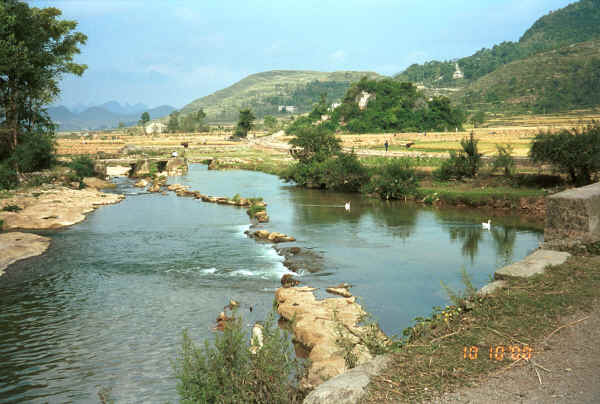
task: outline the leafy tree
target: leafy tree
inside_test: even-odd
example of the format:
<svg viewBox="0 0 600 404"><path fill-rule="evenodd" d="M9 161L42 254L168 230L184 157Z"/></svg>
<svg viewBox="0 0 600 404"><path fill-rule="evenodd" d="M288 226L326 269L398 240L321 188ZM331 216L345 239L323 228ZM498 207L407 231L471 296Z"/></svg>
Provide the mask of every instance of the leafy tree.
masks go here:
<svg viewBox="0 0 600 404"><path fill-rule="evenodd" d="M169 115L169 119L167 123L167 129L169 133L175 133L180 130L179 129L179 113L178 111L174 111Z"/></svg>
<svg viewBox="0 0 600 404"><path fill-rule="evenodd" d="M248 132L253 129L254 125L254 121L256 118L252 112L249 108L240 110L237 124L235 132L235 136L244 138L247 137Z"/></svg>
<svg viewBox="0 0 600 404"><path fill-rule="evenodd" d="M206 118L206 114L202 108L201 108L197 111L196 116L196 120L199 122L204 122L202 121Z"/></svg>
<svg viewBox="0 0 600 404"><path fill-rule="evenodd" d="M264 118L264 124L265 128L269 131L273 131L275 130L277 126L277 122L276 118L271 115L266 115Z"/></svg>
<svg viewBox="0 0 600 404"><path fill-rule="evenodd" d="M295 134L294 138L290 140L290 145L297 147L294 157L302 163L308 163L314 161L323 161L332 156L341 152L341 145L340 141L333 132L327 130L320 126L309 125L300 128Z"/></svg>
<svg viewBox="0 0 600 404"><path fill-rule="evenodd" d="M537 163L547 163L552 165L560 171L568 174L571 182L577 185L585 185L592 182L592 177L600 171L600 123L595 123L582 130L564 130L556 134L540 132L535 138L530 149L530 157Z"/></svg>
<svg viewBox="0 0 600 404"><path fill-rule="evenodd" d="M485 112L481 111L475 111L471 116L471 121L474 126L474 128L476 128L485 122Z"/></svg>
<svg viewBox="0 0 600 404"><path fill-rule="evenodd" d="M150 116L148 112L143 112L141 115L139 122L141 126L145 126L150 120Z"/></svg>
<svg viewBox="0 0 600 404"><path fill-rule="evenodd" d="M515 168L515 162L512 156L512 152L513 150L510 144L504 145L496 145L497 151L497 155L492 163L492 170L495 171L501 169L506 177L510 177L513 175Z"/></svg>
<svg viewBox="0 0 600 404"><path fill-rule="evenodd" d="M65 73L81 75L88 66L72 62L74 55L80 53L79 46L85 44L87 38L84 34L74 31L77 25L75 21L58 19L62 12L56 8L41 8L30 7L26 2L15 0L3 0L0 4L0 112L1 126L5 128L0 133L9 156L16 150L21 138L27 132L41 134L52 132L54 128L45 114L43 107L54 99L60 92L58 83Z"/></svg>

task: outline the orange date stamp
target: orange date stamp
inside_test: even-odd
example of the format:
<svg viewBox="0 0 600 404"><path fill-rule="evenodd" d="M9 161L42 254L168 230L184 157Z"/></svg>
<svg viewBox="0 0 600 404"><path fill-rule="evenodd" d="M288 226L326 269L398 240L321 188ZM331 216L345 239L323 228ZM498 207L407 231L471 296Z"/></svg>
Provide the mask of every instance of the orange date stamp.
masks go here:
<svg viewBox="0 0 600 404"><path fill-rule="evenodd" d="M506 360L511 360L515 361L523 359L524 360L530 360L534 354L532 347L525 345L499 345L493 346L493 345L486 349L481 349L477 346L466 346L463 348L462 357L465 360L476 360L480 358L485 358L491 360L501 361Z"/></svg>

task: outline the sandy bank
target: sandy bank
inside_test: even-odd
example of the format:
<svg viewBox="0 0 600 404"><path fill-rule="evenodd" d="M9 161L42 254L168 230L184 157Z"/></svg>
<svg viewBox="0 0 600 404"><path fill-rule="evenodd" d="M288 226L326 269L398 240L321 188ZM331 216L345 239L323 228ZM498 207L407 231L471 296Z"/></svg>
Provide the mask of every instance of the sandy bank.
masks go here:
<svg viewBox="0 0 600 404"><path fill-rule="evenodd" d="M124 199L124 195L103 193L94 188L90 187L80 190L52 184L48 184L43 186L16 192L12 197L0 199L0 219L3 223L2 231L22 229L33 230L57 229L69 226L85 220L85 215L100 206L117 203ZM0 234L0 277L9 265L19 260L42 254L50 246L50 239L33 234L12 232ZM104 185L97 182L98 187Z"/></svg>

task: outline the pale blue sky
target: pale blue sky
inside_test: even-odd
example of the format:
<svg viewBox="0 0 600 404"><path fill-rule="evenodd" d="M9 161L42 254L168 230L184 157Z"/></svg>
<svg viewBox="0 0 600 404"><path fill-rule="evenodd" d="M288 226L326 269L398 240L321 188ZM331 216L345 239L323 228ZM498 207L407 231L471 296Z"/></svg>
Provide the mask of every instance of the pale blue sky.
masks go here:
<svg viewBox="0 0 600 404"><path fill-rule="evenodd" d="M90 66L83 77L66 77L62 84L62 98L56 103L71 106L78 103L99 104L111 100L132 103L142 102L152 107L167 103L179 108L195 99L226 87L253 73L277 69L333 71L338 70L366 70L388 75L396 74L412 64L467 56L480 49L507 40L516 41L533 22L543 15L574 2L569 0L324 0L268 1L264 0L30 0L30 5L40 7L53 6L62 9L64 18L78 20L78 30L88 35L88 41L77 60Z"/></svg>

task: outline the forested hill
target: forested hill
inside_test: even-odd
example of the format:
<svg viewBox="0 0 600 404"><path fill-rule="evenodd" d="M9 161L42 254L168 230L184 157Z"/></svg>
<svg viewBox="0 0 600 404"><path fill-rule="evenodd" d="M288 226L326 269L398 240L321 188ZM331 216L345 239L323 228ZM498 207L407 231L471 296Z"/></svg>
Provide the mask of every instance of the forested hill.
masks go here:
<svg viewBox="0 0 600 404"><path fill-rule="evenodd" d="M539 53L528 58L515 61L501 67L481 78L469 86L462 92L457 93L457 98L467 109L492 111L493 110L547 113L577 108L588 108L600 105L600 39L586 42L568 45L561 48Z"/></svg>
<svg viewBox="0 0 600 404"><path fill-rule="evenodd" d="M230 122L237 120L239 110L243 108L251 108L256 116L260 118L266 115L282 116L286 115L304 113L312 110L314 104L318 102L322 93L327 93L327 98L330 103L341 99L352 83L359 81L362 77L366 76L371 79L384 77L372 72L342 71L335 72L299 71L290 71L278 70L253 74L236 83L229 87L194 101L182 108L181 114L185 115L198 111L201 107L206 114L206 121ZM287 111L279 111L279 106L292 106L297 108L293 112Z"/></svg>
<svg viewBox="0 0 600 404"><path fill-rule="evenodd" d="M440 87L463 87L492 72L504 65L515 61L524 59L541 52L559 48L566 45L583 42L595 39L600 39L600 0L581 0L564 8L550 13L537 20L524 34L518 42L503 42L489 49L482 49L471 56L462 58L455 61L431 61L422 65L414 64L395 77L401 81L422 82L426 85ZM459 78L455 75L457 62L463 77Z"/></svg>

